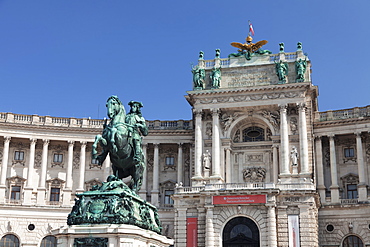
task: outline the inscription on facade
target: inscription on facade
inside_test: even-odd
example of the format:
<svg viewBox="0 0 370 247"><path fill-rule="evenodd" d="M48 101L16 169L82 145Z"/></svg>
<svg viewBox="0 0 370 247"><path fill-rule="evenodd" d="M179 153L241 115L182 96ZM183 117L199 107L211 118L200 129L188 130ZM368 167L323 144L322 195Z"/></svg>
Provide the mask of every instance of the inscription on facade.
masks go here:
<svg viewBox="0 0 370 247"><path fill-rule="evenodd" d="M249 86L264 85L268 85L271 83L271 79L269 77L267 72L249 73L245 73L245 71L242 72L244 73L237 72L233 72L227 73L228 75L228 87L242 87Z"/></svg>

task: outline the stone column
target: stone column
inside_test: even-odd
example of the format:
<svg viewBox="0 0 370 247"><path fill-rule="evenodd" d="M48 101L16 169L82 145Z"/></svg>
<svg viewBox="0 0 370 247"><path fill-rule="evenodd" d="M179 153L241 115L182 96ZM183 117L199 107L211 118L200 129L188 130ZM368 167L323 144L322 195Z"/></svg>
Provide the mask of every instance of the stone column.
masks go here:
<svg viewBox="0 0 370 247"><path fill-rule="evenodd" d="M307 132L306 111L306 107L304 103L299 103L298 105L297 103L299 110L299 130L300 150L300 154L301 174L309 174L308 155L308 145Z"/></svg>
<svg viewBox="0 0 370 247"><path fill-rule="evenodd" d="M186 229L187 226L186 221L187 223L186 213L187 209L183 207L179 207L175 209L177 210L177 216L175 219L175 242L176 240L175 246L178 247L186 247L187 245L187 241L186 243L187 238Z"/></svg>
<svg viewBox="0 0 370 247"><path fill-rule="evenodd" d="M66 205L70 205L71 200L72 186L73 182L72 178L73 166L73 157L74 141L68 141L68 157L67 161L66 180L66 186L64 190L63 191L63 205L68 206Z"/></svg>
<svg viewBox="0 0 370 247"><path fill-rule="evenodd" d="M212 109L213 130L212 131L212 174L211 179L213 179L217 181L221 180L220 167L220 140L219 119L219 109Z"/></svg>
<svg viewBox="0 0 370 247"><path fill-rule="evenodd" d="M41 172L39 180L39 185L37 191L38 189L37 196L37 204L40 205L45 205L45 198L46 188L45 186L46 182L47 164L48 152L49 140L44 138L43 143L42 159L41 166Z"/></svg>
<svg viewBox="0 0 370 247"><path fill-rule="evenodd" d="M362 202L367 201L367 189L365 175L366 174L363 156L363 146L360 132L356 132L355 134L356 136L356 140L357 158L358 170L359 178L358 191L359 201Z"/></svg>
<svg viewBox="0 0 370 247"><path fill-rule="evenodd" d="M28 168L27 181L26 185L24 189L24 196L23 201L24 205L30 205L31 203L33 187L34 168L35 154L35 148L37 140L38 139L30 138L30 146L29 163Z"/></svg>
<svg viewBox="0 0 370 247"><path fill-rule="evenodd" d="M191 179L196 180L198 180L203 179L202 174L202 148L203 144L202 135L202 110L197 110L193 109L193 111L195 115L195 173L193 178Z"/></svg>
<svg viewBox="0 0 370 247"><path fill-rule="evenodd" d="M231 158L231 149L230 147L226 147L225 149L226 155L225 153L226 158L225 156L225 162L226 172L225 170L226 176L226 181L224 182L229 183L233 182L232 181L232 175Z"/></svg>
<svg viewBox="0 0 370 247"><path fill-rule="evenodd" d="M154 152L153 171L153 188L151 192L151 203L155 206L159 206L159 183L159 145L160 144L156 143L154 145Z"/></svg>
<svg viewBox="0 0 370 247"><path fill-rule="evenodd" d="M85 141L81 141L80 160L80 172L79 181L78 190L77 188L76 192L82 192L84 191L85 177L86 159L86 148L87 142Z"/></svg>
<svg viewBox="0 0 370 247"><path fill-rule="evenodd" d="M183 171L183 145L184 144L180 143L178 145L178 161L177 178L177 183L179 184L184 182L183 179L183 174L184 176Z"/></svg>
<svg viewBox="0 0 370 247"><path fill-rule="evenodd" d="M27 178L27 182L26 187L33 187L33 179L32 179L34 175L34 170L35 152L35 148L37 140L38 139L31 138L30 141L30 147L29 164Z"/></svg>
<svg viewBox="0 0 370 247"><path fill-rule="evenodd" d="M286 104L284 105L280 105L280 127L281 145L280 149L281 155L281 168L280 173L281 175L285 175L290 174L289 163L289 137L288 132L287 111L287 106Z"/></svg>
<svg viewBox="0 0 370 247"><path fill-rule="evenodd" d="M268 213L267 215L268 219L268 224L267 222L268 228L268 247L277 247L277 232L276 215L275 206L268 206Z"/></svg>
<svg viewBox="0 0 370 247"><path fill-rule="evenodd" d="M334 135L330 135L329 137L330 153L330 161L331 175L331 179L332 183L330 187L331 191L331 202L334 203L339 203L339 190L337 174L337 168L336 155L335 146Z"/></svg>
<svg viewBox="0 0 370 247"><path fill-rule="evenodd" d="M142 199L146 200L147 194L147 146L148 146L147 144L143 144L142 149L143 149L144 161L145 168L143 172L143 177L141 189L140 188L139 194Z"/></svg>
<svg viewBox="0 0 370 247"><path fill-rule="evenodd" d="M73 181L72 179L73 163L73 157L74 141L68 141L68 158L67 163L66 180L66 188L68 189L72 189L72 185Z"/></svg>
<svg viewBox="0 0 370 247"><path fill-rule="evenodd" d="M278 180L278 146L277 144L273 144L272 147L273 151L273 155L272 160L273 158L272 165L273 163L273 168L272 172L273 178L272 180L274 184L277 184Z"/></svg>
<svg viewBox="0 0 370 247"><path fill-rule="evenodd" d="M315 147L317 172L317 188L319 192L320 196L321 204L326 203L326 188L324 182L323 160L322 149L322 143L321 136L316 136L315 143Z"/></svg>
<svg viewBox="0 0 370 247"><path fill-rule="evenodd" d="M206 242L205 246L215 246L214 231L213 214L213 205L206 205L205 207L207 211L206 214Z"/></svg>

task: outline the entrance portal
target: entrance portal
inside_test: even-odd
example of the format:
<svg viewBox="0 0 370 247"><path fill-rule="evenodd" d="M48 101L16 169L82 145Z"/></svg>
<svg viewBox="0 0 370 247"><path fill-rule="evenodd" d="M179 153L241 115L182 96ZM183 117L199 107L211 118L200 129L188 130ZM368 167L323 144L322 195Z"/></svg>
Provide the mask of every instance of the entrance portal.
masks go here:
<svg viewBox="0 0 370 247"><path fill-rule="evenodd" d="M251 219L244 217L236 217L229 221L226 225L223 231L223 247L260 247L260 241L259 230L257 226Z"/></svg>

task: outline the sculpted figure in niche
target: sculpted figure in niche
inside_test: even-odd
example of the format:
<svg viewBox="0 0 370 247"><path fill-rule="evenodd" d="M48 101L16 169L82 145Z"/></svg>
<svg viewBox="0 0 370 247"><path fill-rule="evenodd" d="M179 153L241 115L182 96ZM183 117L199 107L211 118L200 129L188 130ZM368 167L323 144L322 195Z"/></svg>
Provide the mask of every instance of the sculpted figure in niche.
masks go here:
<svg viewBox="0 0 370 247"><path fill-rule="evenodd" d="M297 149L295 146L293 146L290 154L292 165L293 167L297 167L298 166L298 162L299 156Z"/></svg>
<svg viewBox="0 0 370 247"><path fill-rule="evenodd" d="M206 150L206 151L203 155L203 166L205 177L209 176L209 172L211 165L211 155L209 151L210 150Z"/></svg>

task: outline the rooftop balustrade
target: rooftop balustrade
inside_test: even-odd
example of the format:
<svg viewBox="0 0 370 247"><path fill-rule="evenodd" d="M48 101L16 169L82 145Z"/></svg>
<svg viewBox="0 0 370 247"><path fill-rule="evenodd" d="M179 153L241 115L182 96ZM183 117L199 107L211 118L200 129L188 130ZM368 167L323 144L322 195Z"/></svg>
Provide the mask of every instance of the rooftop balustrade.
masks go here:
<svg viewBox="0 0 370 247"><path fill-rule="evenodd" d="M78 118L72 118L56 117L46 116L30 115L7 113L0 113L0 122L23 124L32 125L54 126L65 127L90 128L95 128L99 129L103 128L104 119ZM149 129L167 130L186 129L193 129L192 120L184 120L166 121L162 121L156 120L154 121L146 121L147 125Z"/></svg>
<svg viewBox="0 0 370 247"><path fill-rule="evenodd" d="M318 121L325 121L338 120L356 118L361 118L370 117L370 105L368 106L362 107L358 107L347 109L337 110L333 111L331 110L323 112L319 112L317 118Z"/></svg>

